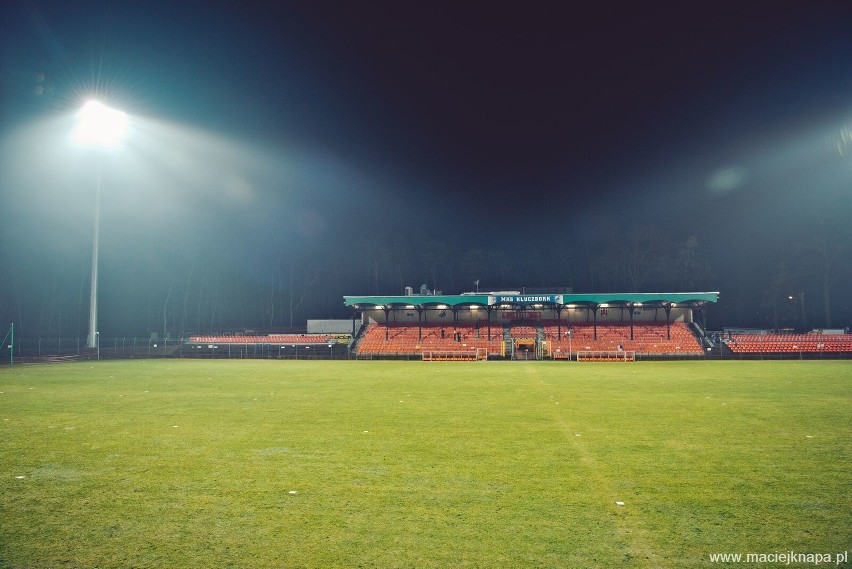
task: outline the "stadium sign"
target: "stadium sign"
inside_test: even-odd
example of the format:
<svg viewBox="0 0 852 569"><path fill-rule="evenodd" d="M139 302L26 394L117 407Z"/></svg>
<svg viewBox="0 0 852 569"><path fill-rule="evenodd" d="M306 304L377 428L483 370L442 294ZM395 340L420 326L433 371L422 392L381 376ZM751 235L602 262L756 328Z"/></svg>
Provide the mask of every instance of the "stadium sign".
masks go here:
<svg viewBox="0 0 852 569"><path fill-rule="evenodd" d="M562 295L500 295L494 297L495 304L514 304L518 305L547 303L554 304L562 304Z"/></svg>
<svg viewBox="0 0 852 569"><path fill-rule="evenodd" d="M503 311L502 314L502 320L541 320L542 314L540 311Z"/></svg>

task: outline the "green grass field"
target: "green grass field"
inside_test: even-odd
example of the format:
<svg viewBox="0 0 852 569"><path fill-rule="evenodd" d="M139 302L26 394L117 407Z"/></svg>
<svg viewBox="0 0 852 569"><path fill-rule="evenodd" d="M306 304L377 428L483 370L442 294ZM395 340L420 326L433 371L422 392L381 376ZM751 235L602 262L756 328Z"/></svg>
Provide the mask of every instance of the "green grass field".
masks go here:
<svg viewBox="0 0 852 569"><path fill-rule="evenodd" d="M711 567L711 553L836 553L852 549L852 362L832 362L486 363L244 361L160 360L0 367L0 566L13 568L92 567Z"/></svg>

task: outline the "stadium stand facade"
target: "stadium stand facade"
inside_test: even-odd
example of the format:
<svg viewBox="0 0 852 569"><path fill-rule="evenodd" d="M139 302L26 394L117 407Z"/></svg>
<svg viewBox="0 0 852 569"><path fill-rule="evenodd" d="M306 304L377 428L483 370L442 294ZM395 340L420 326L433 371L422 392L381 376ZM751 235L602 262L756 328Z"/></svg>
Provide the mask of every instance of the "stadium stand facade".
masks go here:
<svg viewBox="0 0 852 569"><path fill-rule="evenodd" d="M523 294L515 290L489 293L468 293L460 295L429 294L394 296L343 297L345 304L353 309L353 352L364 357L430 357L435 352L456 353L459 359L480 359L473 355L485 353L491 358L528 359L578 359L578 353L593 352L599 355L591 359L626 359L623 354L642 357L701 357L704 353L703 329L695 323L696 315L702 320L706 305L717 301L719 293Z"/></svg>

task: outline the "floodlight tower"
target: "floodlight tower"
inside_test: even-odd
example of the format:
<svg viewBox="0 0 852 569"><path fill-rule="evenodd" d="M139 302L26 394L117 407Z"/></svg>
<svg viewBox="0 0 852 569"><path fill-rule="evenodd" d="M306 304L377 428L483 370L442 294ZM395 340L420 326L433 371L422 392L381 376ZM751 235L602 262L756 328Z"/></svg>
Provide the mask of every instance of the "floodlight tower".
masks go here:
<svg viewBox="0 0 852 569"><path fill-rule="evenodd" d="M77 124L74 134L75 140L82 145L89 146L99 149L107 149L117 146L125 136L127 129L127 116L124 112L113 109L97 101L88 101L77 114ZM98 344L97 339L97 318L98 314L97 303L100 210L101 178L101 156L99 156L97 166L95 207L91 275L89 329L87 339L87 348L96 348Z"/></svg>

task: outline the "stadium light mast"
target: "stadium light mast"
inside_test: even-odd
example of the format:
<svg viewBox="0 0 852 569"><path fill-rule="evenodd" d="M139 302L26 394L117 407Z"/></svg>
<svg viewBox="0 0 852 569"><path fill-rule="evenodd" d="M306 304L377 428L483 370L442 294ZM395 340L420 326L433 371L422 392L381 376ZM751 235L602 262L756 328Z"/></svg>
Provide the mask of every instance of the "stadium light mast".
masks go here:
<svg viewBox="0 0 852 569"><path fill-rule="evenodd" d="M104 150L115 147L123 140L127 130L127 115L123 112L109 107L98 101L87 101L77 115L77 124L73 134L75 141L82 145ZM97 325L98 311L97 302L99 237L100 215L100 200L102 175L101 170L101 157L99 156L97 167L95 190L96 189L91 274L89 327L87 339L87 348L99 348Z"/></svg>

